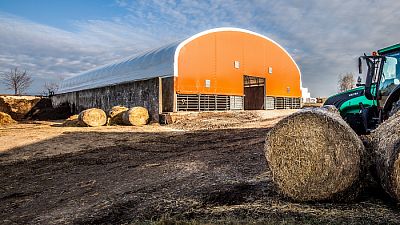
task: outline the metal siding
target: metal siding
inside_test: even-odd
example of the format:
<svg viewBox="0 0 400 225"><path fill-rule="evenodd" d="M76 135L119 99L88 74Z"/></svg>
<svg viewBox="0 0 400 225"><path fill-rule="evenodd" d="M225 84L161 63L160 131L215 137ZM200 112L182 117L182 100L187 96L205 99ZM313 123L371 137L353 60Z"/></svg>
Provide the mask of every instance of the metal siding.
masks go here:
<svg viewBox="0 0 400 225"><path fill-rule="evenodd" d="M229 95L243 95L243 75L247 75L266 79L267 83L266 87L268 95L274 96L291 97L301 97L301 80L300 73L295 63L290 56L277 44L260 36L249 33L234 31L219 31L221 32L210 33L196 38L182 47L178 59L178 74L176 88L178 94L206 94ZM210 80L211 84L210 88L206 88L204 84L206 80ZM235 60L240 62L240 68L235 68ZM270 67L273 69L270 75L268 70ZM287 91L289 86L290 91Z"/></svg>

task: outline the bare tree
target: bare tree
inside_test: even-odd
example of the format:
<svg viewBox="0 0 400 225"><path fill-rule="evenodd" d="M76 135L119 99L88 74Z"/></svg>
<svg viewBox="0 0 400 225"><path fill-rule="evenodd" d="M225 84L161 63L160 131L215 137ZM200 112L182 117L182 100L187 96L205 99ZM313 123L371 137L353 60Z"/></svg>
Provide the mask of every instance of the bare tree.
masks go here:
<svg viewBox="0 0 400 225"><path fill-rule="evenodd" d="M42 94L45 96L50 96L54 95L54 93L58 90L59 86L58 83L54 82L47 82L43 85L43 89Z"/></svg>
<svg viewBox="0 0 400 225"><path fill-rule="evenodd" d="M10 72L6 72L2 74L1 78L2 82L6 87L7 89L12 90L13 90L15 95L22 94L25 90L29 88L33 81L31 76L24 70L23 72L16 67L15 68L10 70Z"/></svg>
<svg viewBox="0 0 400 225"><path fill-rule="evenodd" d="M343 75L339 75L338 82L338 88L339 92L342 92L347 91L355 87L355 81L353 73L347 73Z"/></svg>

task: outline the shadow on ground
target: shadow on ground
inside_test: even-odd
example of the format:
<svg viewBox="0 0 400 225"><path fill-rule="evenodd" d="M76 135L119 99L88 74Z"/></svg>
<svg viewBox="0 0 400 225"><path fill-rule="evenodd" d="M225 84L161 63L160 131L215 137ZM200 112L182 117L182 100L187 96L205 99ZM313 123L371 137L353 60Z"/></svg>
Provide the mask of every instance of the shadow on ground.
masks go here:
<svg viewBox="0 0 400 225"><path fill-rule="evenodd" d="M13 149L0 155L0 176L3 180L0 184L0 218L2 224L58 224L62 223L83 224L117 224L148 220L158 220L165 217L188 221L194 220L211 221L240 221L244 223L266 221L271 224L278 223L371 223L400 223L399 211L394 203L389 203L381 196L374 194L375 189L369 189L358 202L343 204L300 204L286 201L279 196L271 182L271 175L267 168L263 152L264 138L268 128L248 129L241 128L206 131L148 133L150 132L83 132L65 133L61 136L19 148ZM52 146L57 153L57 146L65 146L72 142L80 142L77 148L66 153L48 154L39 154ZM109 142L109 146L95 145L104 142Z"/></svg>

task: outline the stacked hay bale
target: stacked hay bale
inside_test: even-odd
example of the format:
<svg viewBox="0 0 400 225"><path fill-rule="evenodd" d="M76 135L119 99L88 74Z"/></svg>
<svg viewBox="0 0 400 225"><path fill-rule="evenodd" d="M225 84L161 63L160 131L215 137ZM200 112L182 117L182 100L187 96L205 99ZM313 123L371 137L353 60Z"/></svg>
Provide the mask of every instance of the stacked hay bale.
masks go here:
<svg viewBox="0 0 400 225"><path fill-rule="evenodd" d="M123 117L124 112L128 111L129 110L127 107L121 106L114 106L109 112L108 117L109 115L109 125L122 125L124 124Z"/></svg>
<svg viewBox="0 0 400 225"><path fill-rule="evenodd" d="M16 121L11 118L11 116L6 113L2 112L0 112L0 126L4 125L8 125L16 123Z"/></svg>
<svg viewBox="0 0 400 225"><path fill-rule="evenodd" d="M81 124L92 127L96 127L105 125L107 122L107 116L105 112L103 110L95 108L91 108L83 111L79 114L78 119Z"/></svg>
<svg viewBox="0 0 400 225"><path fill-rule="evenodd" d="M267 134L265 146L265 154L275 182L282 194L296 201L315 201L328 200L337 201L350 200L357 196L359 190L362 183L361 179L366 171L366 156L363 144L357 135L340 116L335 110L316 108L314 109L305 109L291 115L283 119L274 126Z"/></svg>
<svg viewBox="0 0 400 225"><path fill-rule="evenodd" d="M377 175L380 183L384 190L392 197L396 200L400 202L400 111L383 123L372 133L372 147L374 151L375 166Z"/></svg>
<svg viewBox="0 0 400 225"><path fill-rule="evenodd" d="M122 116L123 122L126 125L130 125L139 126L146 125L149 119L149 114L147 109L143 107L134 107L124 112Z"/></svg>
<svg viewBox="0 0 400 225"><path fill-rule="evenodd" d="M22 120L32 109L41 99L41 97L31 96L0 96L0 111L8 114L15 120Z"/></svg>

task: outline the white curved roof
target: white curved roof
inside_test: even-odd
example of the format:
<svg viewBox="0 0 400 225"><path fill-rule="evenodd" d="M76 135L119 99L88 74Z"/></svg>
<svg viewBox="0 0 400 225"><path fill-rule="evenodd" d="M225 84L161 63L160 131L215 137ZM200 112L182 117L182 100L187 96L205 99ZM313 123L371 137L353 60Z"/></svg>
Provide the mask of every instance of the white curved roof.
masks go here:
<svg viewBox="0 0 400 225"><path fill-rule="evenodd" d="M133 81L159 77L173 76L174 72L174 55L179 42L177 43L173 43L163 47L145 52L141 54L131 57L116 63L107 65L84 72L61 82L58 93L64 93L76 91L96 88L129 82Z"/></svg>
<svg viewBox="0 0 400 225"><path fill-rule="evenodd" d="M215 28L197 34L183 41L175 42L165 46L145 52L141 54L133 56L119 62L107 65L84 72L61 82L60 87L57 94L90 89L130 82L135 81L161 77L178 76L178 57L181 49L189 42L199 37L213 32L230 31L234 31L247 33L261 37L272 42L283 50L290 58L296 66L301 76L301 73L296 63L286 50L274 41L267 37L257 33L243 29L235 28Z"/></svg>

